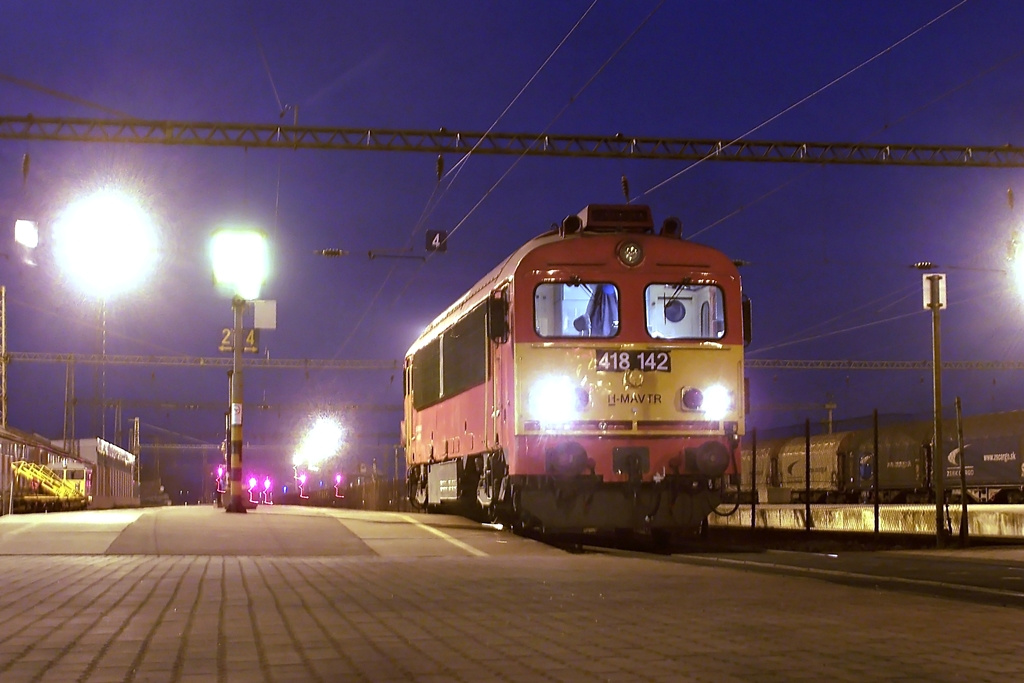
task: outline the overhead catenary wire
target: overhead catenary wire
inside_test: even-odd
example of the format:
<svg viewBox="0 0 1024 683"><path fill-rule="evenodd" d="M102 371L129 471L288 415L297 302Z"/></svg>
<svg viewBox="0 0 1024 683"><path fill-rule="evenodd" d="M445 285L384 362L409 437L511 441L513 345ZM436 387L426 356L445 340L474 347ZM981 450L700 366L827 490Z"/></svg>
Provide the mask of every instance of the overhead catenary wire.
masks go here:
<svg viewBox="0 0 1024 683"><path fill-rule="evenodd" d="M747 356L805 343L852 332L912 317L918 317L929 314L926 309L922 309L881 319L871 321L850 326L840 329L834 330L759 347L755 350L748 351ZM983 298L992 294L991 290L987 289L972 296L962 296L956 301L957 305ZM919 285L914 285L915 291L919 291ZM906 296L899 300L905 300ZM839 318L837 317L831 320L833 321Z"/></svg>
<svg viewBox="0 0 1024 683"><path fill-rule="evenodd" d="M414 227L406 246L408 246L434 208L443 198L451 188L472 156L484 141L549 64L556 55L580 26L596 5L598 0L593 0L583 13L530 77L481 136L477 140L467 153L460 158L452 168L443 173L443 159L438 157L438 182L448 179L447 183L435 199L436 192L432 194L419 221Z"/></svg>
<svg viewBox="0 0 1024 683"><path fill-rule="evenodd" d="M1024 55L1024 49L1001 60L995 64L975 74L966 80L945 91L922 105L911 110L900 116L891 122L879 127L862 137L856 144L867 142L878 135L905 121L956 93L978 80L1019 59ZM729 213L719 218L688 236L690 240L733 218L796 182L817 171L808 169L803 173L798 174L752 200L742 204ZM1008 201L1012 210L1012 191L1008 191Z"/></svg>
<svg viewBox="0 0 1024 683"><path fill-rule="evenodd" d="M787 343L793 340L796 335L802 335L817 334L817 330L822 330L846 317L864 311L869 311L876 314L891 307L897 303L907 300L918 290L918 286L914 284L905 286L892 292L888 292L866 303L811 325L785 339L781 343Z"/></svg>
<svg viewBox="0 0 1024 683"><path fill-rule="evenodd" d="M291 106L283 104L276 86L273 76L256 24L252 15L252 8L248 7L250 24L262 64L270 85L277 107L279 118L283 117ZM279 225L281 180L282 170L281 158L279 156L278 163L275 193L274 216L274 236L277 236ZM298 108L293 106L294 112L294 124L298 123Z"/></svg>
<svg viewBox="0 0 1024 683"><path fill-rule="evenodd" d="M118 118L130 119L135 117L128 113L44 86L29 80L23 79L4 73L0 73L0 79L18 86L37 91L53 97L67 101L89 108L104 112Z"/></svg>
<svg viewBox="0 0 1024 683"><path fill-rule="evenodd" d="M661 0L644 18L626 38L598 68L584 84L576 91L536 137L534 141L540 141L552 126L621 52L653 17L658 10L664 5L665 0ZM457 232L515 168L526 155L525 151L517 156L502 175L485 191L483 195L470 209L448 234L447 239ZM395 300L400 299L421 270L417 268L401 291L396 295ZM428 254L427 261L433 255Z"/></svg>
<svg viewBox="0 0 1024 683"><path fill-rule="evenodd" d="M883 50L761 123L734 140L730 144L737 143L841 81L889 52L965 4L967 0L962 0ZM856 325L839 330L807 335L816 328L821 328L849 315L850 311L819 323L807 330L801 337L758 348L749 352L753 354L817 340L917 315L917 311L910 313ZM764 200L791 185L799 178L806 177L806 172L788 180L762 194L754 200L738 207L730 213L689 235L686 239L693 239L732 218L751 206ZM904 120L961 89L978 78L1019 57L1022 51L984 71L900 118L897 122ZM640 194L646 196L691 170L711 156L695 162ZM853 312L872 305L873 301L856 308ZM873 132L863 139L869 139L886 127ZM908 295L901 297L898 301L904 300Z"/></svg>
<svg viewBox="0 0 1024 683"><path fill-rule="evenodd" d="M848 332L855 331L864 327L893 321L914 315L917 311L879 320L874 320L866 324L859 324L841 329L818 332L829 325L860 311L870 308L896 294L897 298L887 303L874 311L876 313L889 308L896 303L904 301L919 289L916 284L899 289L895 292L889 292L850 311L845 311L841 314L814 324L775 343L749 350L747 355L753 355L775 349L807 342Z"/></svg>
<svg viewBox="0 0 1024 683"><path fill-rule="evenodd" d="M550 129L589 87L598 77L650 21L667 0L661 0L640 22L633 30L615 49L587 80L569 99L535 138L535 142L539 142ZM456 225L449 233L449 237L460 229L470 217L497 188L525 156L525 152L515 158L508 168Z"/></svg>
<svg viewBox="0 0 1024 683"><path fill-rule="evenodd" d="M420 216L405 243L406 248L410 247L414 238L420 231L431 213L454 183L469 158L490 132L494 129L561 49L570 37L579 27L597 3L597 0L593 0L580 17L488 128L486 132L468 152L448 171L444 173L443 158L439 156L437 163L438 182L434 186ZM339 356L358 330L389 282L396 269L394 264L389 270L382 283L369 302L361 316L337 350L334 357ZM425 263L426 259L414 271L394 299L392 303L402 297ZM469 217L468 213L451 232L448 237ZM450 176L450 180L442 188L442 181Z"/></svg>
<svg viewBox="0 0 1024 683"><path fill-rule="evenodd" d="M595 6L598 0L593 0L581 16L522 87L505 108L492 123L481 138L477 141L467 154L460 158L446 176L455 173L456 178L461 171L461 169L476 150L488 134L492 132L497 125L505 116L561 49L580 26Z"/></svg>
<svg viewBox="0 0 1024 683"><path fill-rule="evenodd" d="M842 314L820 322L791 337L774 344L751 350L750 355L784 347L812 341L822 338L858 330L871 325L882 324L909 317L917 313L907 314L819 334L814 331L843 318L848 317L865 308L875 305L881 299L875 299ZM877 128L861 138L858 142L864 142L931 107L986 76L1024 56L1024 49L1015 53L976 73L921 105L908 111L891 122ZM818 170L810 170L798 174L755 198L737 207L732 211L691 234L687 239L692 239L718 226L750 208ZM877 309L876 314L889 309L917 293L917 285L911 287L909 293ZM945 270L964 270L1005 272L1000 269L982 268L954 265L942 265ZM1011 210L1013 209L1013 197L1011 189L1006 197Z"/></svg>
<svg viewBox="0 0 1024 683"><path fill-rule="evenodd" d="M279 115L284 113L285 109L276 86L265 52L263 45L252 14L251 5L248 9L250 24L262 64L269 81L276 104Z"/></svg>
<svg viewBox="0 0 1024 683"><path fill-rule="evenodd" d="M961 0L957 4L944 11L923 25L869 58L775 114L771 116L728 143L728 147L734 145L748 138L754 133L777 120L850 76L885 55L961 7L967 4L968 0ZM714 157L717 152L712 152L704 157L692 163L641 193L639 197L644 197L665 186L704 162Z"/></svg>
<svg viewBox="0 0 1024 683"><path fill-rule="evenodd" d="M270 74L269 66L266 59L266 56L263 50L262 46L259 42L259 37L255 30L255 25L253 28L254 31L254 35L256 35L257 43L260 50L260 54L261 58L263 61L264 66L267 70L268 74L267 75L270 80L272 91L273 89L274 96L279 108L282 108L283 106L281 102L280 96L278 92L275 84L273 80L272 74ZM966 0L963 0L965 1L958 4L951 8L941 15L935 19L933 19L931 23L938 20L938 19L961 6L965 4ZM513 101L509 105L502 114L501 116L504 116L510 108L518 98L522 93L525 89L525 85L524 88L520 90L520 92ZM456 166L455 168L459 168L461 171L461 165L465 162L466 158L464 156ZM842 78L843 78L850 73L852 73L852 71L851 71L846 74L838 79L832 83L828 84L830 85L824 87L828 87ZM465 220L465 218L456 226L456 230L464 224ZM587 12L588 12L594 7L594 3L593 3L587 8ZM781 115L786 112L784 111L772 119L769 119L769 121L774 120L774 118L778 118L776 117ZM892 49L896 45L903 41L899 41L888 49ZM472 210L471 208L470 214L478 207L474 206ZM494 126L492 125L488 130L488 131L493 130ZM794 105L793 104L794 107L799 105L802 101ZM871 59L875 59L883 53L878 54L880 55L876 55L876 57ZM804 101L810 97L814 95L812 94L813 95L809 96L803 100ZM867 60L869 61L864 63L865 64L866 64L872 60ZM924 29L923 28L925 27L922 27L922 29L918 29L919 31ZM864 65L863 64L861 65L856 68L861 68L859 67ZM577 95L573 97L575 98L579 94L578 92ZM435 194L437 190L435 186ZM658 7L662 6L659 3ZM656 12L657 8L656 6L655 10ZM495 187L497 187L497 184L495 184ZM486 198L486 194L484 198L485 200ZM469 214L467 214L467 219L469 215ZM563 43L564 41L566 39L563 39ZM610 60L612 58L609 58L609 62ZM457 176L457 171L456 173L456 178ZM547 63L547 60L544 62ZM601 71L599 70L598 74ZM529 85L529 82L526 84ZM476 205L479 206L479 203ZM393 273L394 269L392 269ZM383 291L383 287L382 285L382 289ZM582 88L581 91L579 92L582 92ZM928 24L924 25L927 26L927 25ZM906 40L906 38L903 39ZM763 124L761 125L766 125L764 124ZM756 130L756 129L757 128L753 129ZM451 173L451 171L448 172ZM581 19L582 21L582 16ZM554 54L553 52L552 55ZM550 55L549 58L550 60ZM596 78L596 73L595 76ZM500 116L499 119L500 121ZM504 175L503 178L505 177ZM499 182L500 184L500 179ZM490 190L488 193L489 194Z"/></svg>

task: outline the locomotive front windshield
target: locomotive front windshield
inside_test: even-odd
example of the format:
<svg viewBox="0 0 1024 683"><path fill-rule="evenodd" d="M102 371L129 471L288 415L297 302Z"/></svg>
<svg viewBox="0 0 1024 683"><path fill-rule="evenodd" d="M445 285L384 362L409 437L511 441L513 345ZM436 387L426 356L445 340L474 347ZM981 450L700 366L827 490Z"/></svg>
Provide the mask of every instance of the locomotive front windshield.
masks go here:
<svg viewBox="0 0 1024 683"><path fill-rule="evenodd" d="M724 296L722 291L717 285L689 285L665 283L656 283L648 286L645 291L647 332L654 339L720 339L725 335Z"/></svg>
<svg viewBox="0 0 1024 683"><path fill-rule="evenodd" d="M607 338L616 336L619 328L619 292L614 284L603 282L581 282L577 283L541 283L536 289L534 295L535 329L540 337L584 337Z"/></svg>

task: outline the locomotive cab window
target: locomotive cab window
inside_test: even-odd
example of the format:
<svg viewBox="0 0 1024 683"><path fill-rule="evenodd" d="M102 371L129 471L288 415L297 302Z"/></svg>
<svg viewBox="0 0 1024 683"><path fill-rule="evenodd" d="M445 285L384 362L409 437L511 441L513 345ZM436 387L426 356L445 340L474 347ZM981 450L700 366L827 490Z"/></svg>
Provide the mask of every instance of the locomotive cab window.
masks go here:
<svg viewBox="0 0 1024 683"><path fill-rule="evenodd" d="M654 339L721 339L725 334L724 311L724 294L717 285L688 285L665 283L650 284L645 291L647 332Z"/></svg>
<svg viewBox="0 0 1024 683"><path fill-rule="evenodd" d="M540 337L585 337L606 338L616 336L619 328L619 291L612 283L592 282L574 283L543 283L537 286L534 295L534 310L535 330Z"/></svg>

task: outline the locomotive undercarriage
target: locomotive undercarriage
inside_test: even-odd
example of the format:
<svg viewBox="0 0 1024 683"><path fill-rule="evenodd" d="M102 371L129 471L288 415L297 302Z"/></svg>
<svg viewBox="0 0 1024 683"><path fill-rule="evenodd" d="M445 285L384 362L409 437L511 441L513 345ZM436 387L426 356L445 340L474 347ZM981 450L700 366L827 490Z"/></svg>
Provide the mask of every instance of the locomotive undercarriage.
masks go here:
<svg viewBox="0 0 1024 683"><path fill-rule="evenodd" d="M408 481L410 501L419 509L434 510L444 505L454 506L459 513L482 520L500 522L518 530L532 530L547 534L572 534L595 535L629 532L662 537L695 533L705 528L708 515L721 503L722 479L691 475L668 475L657 481L605 482L600 475L586 474L569 477L549 475L508 475L502 454L488 454L410 468Z"/></svg>
<svg viewBox="0 0 1024 683"><path fill-rule="evenodd" d="M589 475L567 480L544 476L510 477L514 517L526 528L534 528L545 533L590 534L629 531L643 534L663 531L676 533L697 532L720 501L717 482L683 476L667 477L660 482L628 483L605 483L599 476Z"/></svg>

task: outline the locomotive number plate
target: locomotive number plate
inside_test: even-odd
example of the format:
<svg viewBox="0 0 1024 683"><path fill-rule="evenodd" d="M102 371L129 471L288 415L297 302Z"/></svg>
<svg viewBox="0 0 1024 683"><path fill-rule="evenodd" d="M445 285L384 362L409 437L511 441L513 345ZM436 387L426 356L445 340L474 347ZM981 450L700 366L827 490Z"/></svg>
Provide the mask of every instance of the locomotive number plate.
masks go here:
<svg viewBox="0 0 1024 683"><path fill-rule="evenodd" d="M633 351L597 349L596 354L596 367L597 371L619 372L632 370L666 372L671 372L670 352L666 351Z"/></svg>

